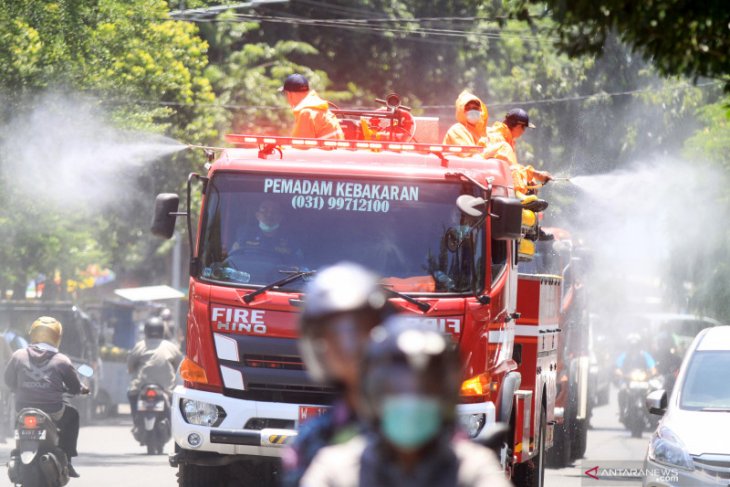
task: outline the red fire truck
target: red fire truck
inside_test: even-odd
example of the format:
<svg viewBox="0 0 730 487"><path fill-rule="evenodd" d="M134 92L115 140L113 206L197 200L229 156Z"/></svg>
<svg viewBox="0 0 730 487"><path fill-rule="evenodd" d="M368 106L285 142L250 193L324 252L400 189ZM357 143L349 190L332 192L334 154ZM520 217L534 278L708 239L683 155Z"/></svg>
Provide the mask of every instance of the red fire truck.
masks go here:
<svg viewBox="0 0 730 487"><path fill-rule="evenodd" d="M522 275L518 292L518 244L523 234L523 208L515 196L507 163L470 156L482 149L402 142L374 141L339 141L236 135L227 138L236 148L222 150L216 158L210 152L206 175L191 174L188 180L187 211L179 211L179 196L165 193L157 197L152 233L170 238L178 215L187 217L191 249L189 304L185 359L179 371L185 385L175 388L172 406L172 427L177 451L170 459L182 486L218 485L226 477L256 480L258 486L276 481L280 448L295 436L299 424L330 402L334 391L314 384L307 377L297 350L297 317L306 280L321 268L345 260L361 263L382 275L396 308L425 320L454 337L465 367L459 418L470 437L484 440L499 422L508 425L510 433L502 449L502 464L518 485L542 485L544 458L552 438L557 341L558 277ZM192 223L191 196L197 182L203 197L198 225Z"/></svg>
<svg viewBox="0 0 730 487"><path fill-rule="evenodd" d="M567 230L560 228L547 228L547 232L554 236L554 240L538 242L534 259L530 264L532 270L544 274L561 276L561 285L559 307L559 324L561 331L561 338L558 350L557 383L556 387L554 444L548 455L548 464L561 468L570 465L573 460L582 458L586 450L588 425L591 410L590 349L590 339L588 301L587 291L584 278L586 269L589 264L586 250L580 243L575 241Z"/></svg>

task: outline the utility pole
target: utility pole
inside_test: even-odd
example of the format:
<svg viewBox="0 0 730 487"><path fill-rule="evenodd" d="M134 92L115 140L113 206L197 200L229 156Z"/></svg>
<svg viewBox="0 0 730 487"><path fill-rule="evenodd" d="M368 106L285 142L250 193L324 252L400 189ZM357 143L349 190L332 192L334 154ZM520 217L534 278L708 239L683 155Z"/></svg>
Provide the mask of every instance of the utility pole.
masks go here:
<svg viewBox="0 0 730 487"><path fill-rule="evenodd" d="M171 287L177 290L181 290L182 284L181 274L182 258L182 246L183 240L179 232L175 232L173 239L174 239L172 256L171 283ZM176 340L178 337L178 331L185 328L181 321L181 304L180 300L177 300L172 308L173 323L175 324L174 337Z"/></svg>

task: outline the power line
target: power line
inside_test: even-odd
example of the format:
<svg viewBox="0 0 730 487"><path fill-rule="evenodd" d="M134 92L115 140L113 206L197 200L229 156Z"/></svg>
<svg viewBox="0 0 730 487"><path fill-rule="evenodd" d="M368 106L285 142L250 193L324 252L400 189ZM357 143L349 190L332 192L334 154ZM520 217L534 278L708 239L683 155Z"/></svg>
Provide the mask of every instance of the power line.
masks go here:
<svg viewBox="0 0 730 487"><path fill-rule="evenodd" d="M609 92L597 93L586 95L580 95L547 99L529 100L515 101L499 103L490 103L487 107L502 107L520 105L533 105L548 104L577 101L602 98L609 98L623 96L631 96L645 93L656 90L653 86L639 89L616 92ZM700 83L696 85L684 84L668 88L671 91L676 91L694 87L701 88L723 84L721 81L711 81L713 82ZM425 105L419 108L426 109L454 109L454 104L449 105Z"/></svg>
<svg viewBox="0 0 730 487"><path fill-rule="evenodd" d="M248 105L204 103L191 103L154 100L120 98L105 101L109 103L118 104L134 104L179 107L205 107L232 110L291 110L284 106ZM655 87L648 87L639 89L616 92L607 92L556 98L532 100L522 100L488 104L488 108L499 107L516 106L521 105L525 106L580 101L598 98L607 98L623 96L631 96L654 91ZM694 87L702 88L721 85L723 81L712 81L695 85L684 84L669 88L672 92ZM454 104L448 105L425 105L415 108L427 110L454 109Z"/></svg>
<svg viewBox="0 0 730 487"><path fill-rule="evenodd" d="M402 27L383 27L376 25L371 25L371 19L366 20L356 19L310 19L297 17L272 16L268 15L236 13L232 18L213 18L196 16L178 17L178 20L185 20L197 23L225 23L249 21L268 23L274 23L293 24L301 26L335 28L347 30L388 34L401 34L407 36L430 36L459 38L471 43L477 43L481 40L493 39L498 40L508 37L526 40L536 40L536 36L519 34L514 30L506 30L496 29L490 32L479 30L450 29L427 27L406 28ZM386 20L390 22L408 22L410 19L377 19L378 23ZM555 36L541 38L544 39L557 39ZM415 23L420 20L414 19Z"/></svg>

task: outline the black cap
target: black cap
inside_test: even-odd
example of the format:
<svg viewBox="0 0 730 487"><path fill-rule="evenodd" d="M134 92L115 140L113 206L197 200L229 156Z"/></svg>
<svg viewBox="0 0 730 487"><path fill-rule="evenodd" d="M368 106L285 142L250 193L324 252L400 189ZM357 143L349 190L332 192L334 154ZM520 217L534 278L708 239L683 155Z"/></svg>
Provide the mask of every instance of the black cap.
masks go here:
<svg viewBox="0 0 730 487"><path fill-rule="evenodd" d="M529 117L526 111L520 108L516 108L508 111L505 117L505 122L507 126L512 127L519 125L523 125L524 127L535 128L537 127L529 122Z"/></svg>
<svg viewBox="0 0 730 487"><path fill-rule="evenodd" d="M288 76L285 80L283 85L278 91L299 92L304 92L309 91L309 84L307 78L300 74L296 73Z"/></svg>

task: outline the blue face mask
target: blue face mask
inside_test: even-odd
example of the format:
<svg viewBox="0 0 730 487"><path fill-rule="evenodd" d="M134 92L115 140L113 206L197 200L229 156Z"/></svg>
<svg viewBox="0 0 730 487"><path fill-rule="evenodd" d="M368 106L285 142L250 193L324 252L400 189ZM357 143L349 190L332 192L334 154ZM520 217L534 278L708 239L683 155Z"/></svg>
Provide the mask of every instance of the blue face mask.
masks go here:
<svg viewBox="0 0 730 487"><path fill-rule="evenodd" d="M403 394L385 397L382 408L381 429L386 439L399 449L414 451L423 446L436 437L442 425L441 407L438 399L428 396Z"/></svg>

